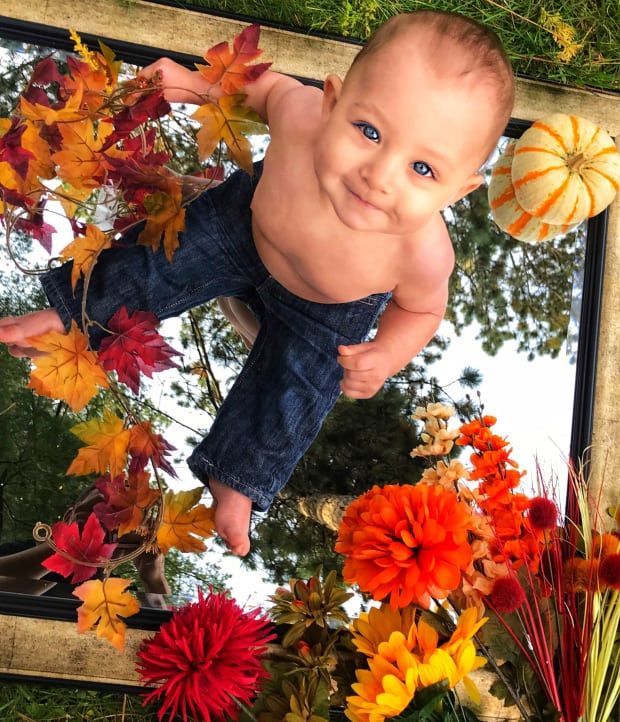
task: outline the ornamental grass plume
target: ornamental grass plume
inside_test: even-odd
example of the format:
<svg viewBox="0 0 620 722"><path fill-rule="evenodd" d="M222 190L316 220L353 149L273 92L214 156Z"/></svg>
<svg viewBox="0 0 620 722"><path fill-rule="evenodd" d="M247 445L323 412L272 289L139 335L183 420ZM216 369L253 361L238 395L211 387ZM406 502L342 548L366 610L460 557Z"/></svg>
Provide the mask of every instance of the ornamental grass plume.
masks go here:
<svg viewBox="0 0 620 722"><path fill-rule="evenodd" d="M468 540L471 513L467 504L458 500L456 493L434 485L420 484L416 486L387 485L383 487L376 486L351 503L345 512L339 530L335 549L346 557L342 574L346 583L356 583L362 591L368 592L379 602L389 597L391 608L405 607L414 602L428 609L432 597L444 598L460 585L462 573L471 563L472 550Z"/></svg>
<svg viewBox="0 0 620 722"><path fill-rule="evenodd" d="M145 696L145 704L154 701L160 702L158 718L161 722L167 713L169 722L180 716L185 722L191 717L208 722L212 720L237 719L239 712L239 704L246 705L250 703L262 681L268 674L260 662L269 642L275 638L271 624L261 614L260 610L244 611L223 593L211 593L205 596L200 589L198 601L178 609L169 621L163 624L155 636L143 642L138 652L138 669L143 683L160 685Z"/></svg>

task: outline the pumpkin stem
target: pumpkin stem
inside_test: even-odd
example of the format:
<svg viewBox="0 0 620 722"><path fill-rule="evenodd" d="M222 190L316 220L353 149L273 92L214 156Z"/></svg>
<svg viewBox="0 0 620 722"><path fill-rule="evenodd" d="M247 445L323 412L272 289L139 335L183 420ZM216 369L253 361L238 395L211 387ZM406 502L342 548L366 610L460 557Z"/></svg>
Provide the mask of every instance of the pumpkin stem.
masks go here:
<svg viewBox="0 0 620 722"><path fill-rule="evenodd" d="M569 170L573 172L578 173L581 169L588 159L583 152L582 152L568 158L567 163Z"/></svg>

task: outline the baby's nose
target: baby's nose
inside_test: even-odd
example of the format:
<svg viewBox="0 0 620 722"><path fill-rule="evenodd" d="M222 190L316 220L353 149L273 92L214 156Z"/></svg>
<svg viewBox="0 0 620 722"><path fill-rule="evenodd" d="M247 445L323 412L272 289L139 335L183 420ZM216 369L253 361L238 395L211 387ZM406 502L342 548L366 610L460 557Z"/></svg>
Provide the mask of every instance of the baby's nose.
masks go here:
<svg viewBox="0 0 620 722"><path fill-rule="evenodd" d="M389 157L385 156L382 157L376 156L371 161L365 164L362 170L362 176L370 188L375 191L383 193L390 193L393 189L396 178L396 169L395 164Z"/></svg>

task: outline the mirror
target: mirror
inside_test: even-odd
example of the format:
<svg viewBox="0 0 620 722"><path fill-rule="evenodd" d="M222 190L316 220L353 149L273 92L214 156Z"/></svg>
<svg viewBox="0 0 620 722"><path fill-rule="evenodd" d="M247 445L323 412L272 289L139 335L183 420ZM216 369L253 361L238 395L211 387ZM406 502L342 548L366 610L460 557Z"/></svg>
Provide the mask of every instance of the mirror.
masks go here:
<svg viewBox="0 0 620 722"><path fill-rule="evenodd" d="M558 240L535 246L521 244L498 231L489 221L485 189L481 189L445 212L457 256L447 317L433 343L377 397L364 402L339 401L319 437L268 514L256 516L253 523L253 550L244 562L229 561L216 541L207 555L171 555L166 558L163 584L161 571L128 564L121 572L131 577L142 595L143 612L132 621L138 626L164 618L162 607L188 599L197 584L229 587L240 602L260 603L278 582L312 573L320 563L328 570L340 562L332 552L333 532L312 518L325 515L325 496L360 493L376 482L417 481L422 468L408 453L417 444L416 428L409 418L415 406L441 399L453 401L462 414L472 413L479 390L486 412L498 416L497 432L508 435L522 466L533 476L536 455L561 477L566 456L580 454L588 444L592 402L582 390L593 392L593 378L586 377L595 354L596 336L579 324L585 309L597 308L601 288L589 270L601 263L605 224L598 219ZM12 359L0 348L0 570L0 611L11 615L25 608L45 618L78 606L69 586L40 567L46 550L34 545L31 532L36 522L78 518L94 504L88 490L93 481L64 474L81 443L69 430L80 420L63 405L32 394L25 386L27 363ZM184 351L183 372L169 371L156 376L142 400L144 412L158 416L165 438L177 449L172 455L181 481L165 480L175 489L197 488L184 461L191 447L187 439L201 437L247 353L242 342L212 303L178 320L168 320L161 329L172 345ZM0 315L23 313L46 303L35 279L18 272L2 250ZM31 54L49 52L8 40L3 49L3 117L11 107L11 86L28 76ZM13 251L22 266L46 262L25 238L16 237ZM516 137L526 126L515 122L508 131ZM264 151L264 141L256 139L256 153Z"/></svg>

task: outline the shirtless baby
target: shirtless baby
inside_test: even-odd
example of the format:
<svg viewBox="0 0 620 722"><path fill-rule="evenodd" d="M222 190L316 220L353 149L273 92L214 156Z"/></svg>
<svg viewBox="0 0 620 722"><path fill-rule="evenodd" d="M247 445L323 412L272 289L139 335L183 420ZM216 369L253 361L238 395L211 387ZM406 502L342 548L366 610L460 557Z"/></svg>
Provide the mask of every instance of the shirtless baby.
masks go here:
<svg viewBox="0 0 620 722"><path fill-rule="evenodd" d="M271 140L263 165L256 165L254 176L239 172L189 205L181 245L170 265L161 254L136 244L103 252L91 280L87 300L88 317L104 324L121 304L166 318L219 295L244 299L257 316L261 327L247 361L208 434L187 461L194 472L210 488L216 502L216 530L236 555L248 553L250 508L266 509L314 438L341 391L351 398L370 398L429 342L443 317L455 257L440 211L478 187L483 179L478 172L506 126L512 108L514 88L511 67L497 38L482 26L460 15L431 11L396 16L382 26L356 58L344 80L328 75L322 91L270 71L246 87L247 102L269 125ZM81 312L80 288L73 298L69 281L71 263L45 275L43 284L53 309L0 321L0 338L14 355L30 355L27 338L53 329L63 331ZM142 71L146 78L159 71L168 101L196 103L196 93L207 95L210 87L200 74L163 58ZM367 336L381 311L376 337Z"/></svg>

